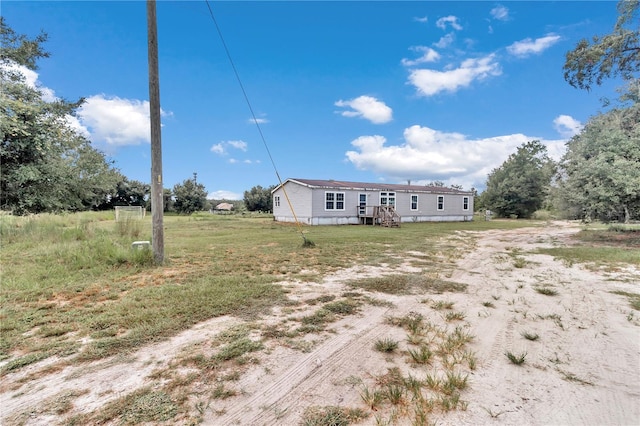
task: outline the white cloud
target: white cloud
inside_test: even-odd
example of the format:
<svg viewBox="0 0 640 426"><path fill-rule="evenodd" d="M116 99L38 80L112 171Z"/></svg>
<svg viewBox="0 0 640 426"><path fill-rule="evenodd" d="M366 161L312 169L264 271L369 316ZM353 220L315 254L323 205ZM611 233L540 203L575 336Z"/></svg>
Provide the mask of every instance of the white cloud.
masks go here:
<svg viewBox="0 0 640 426"><path fill-rule="evenodd" d="M211 152L221 155L224 155L226 152L224 147L222 143L217 143L219 144L214 144L210 149Z"/></svg>
<svg viewBox="0 0 640 426"><path fill-rule="evenodd" d="M437 62L440 58L440 54L433 49L425 46L416 46L409 49L422 54L422 56L415 60L411 60L404 58L401 61L404 66L414 66L422 63Z"/></svg>
<svg viewBox="0 0 640 426"><path fill-rule="evenodd" d="M149 102L135 99L128 99L116 97L109 97L102 94L89 97L80 107L77 114L82 125L89 130L91 140L95 142L103 142L109 145L116 146L134 145L150 142L150 121ZM171 115L161 110L162 116Z"/></svg>
<svg viewBox="0 0 640 426"><path fill-rule="evenodd" d="M91 135L87 128L81 124L78 118L74 116L68 115L65 116L68 126L75 131L75 132L88 139L90 139Z"/></svg>
<svg viewBox="0 0 640 426"><path fill-rule="evenodd" d="M231 148L239 150L245 152L248 150L248 144L241 140L231 140L229 141L222 141L218 144L214 144L210 149L210 151L216 154L221 155L225 155L228 153L228 149Z"/></svg>
<svg viewBox="0 0 640 426"><path fill-rule="evenodd" d="M265 124L271 122L267 119L263 118L252 118L248 119L248 122L252 124Z"/></svg>
<svg viewBox="0 0 640 426"><path fill-rule="evenodd" d="M497 6L492 9L491 9L490 13L493 19L503 21L507 21L509 18L509 9L501 5L497 5Z"/></svg>
<svg viewBox="0 0 640 426"><path fill-rule="evenodd" d="M239 200L243 199L243 195L226 190L219 190L211 192L207 195L207 199L216 200Z"/></svg>
<svg viewBox="0 0 640 426"><path fill-rule="evenodd" d="M335 106L352 108L352 111L342 111L340 115L347 117L360 117L368 120L375 124L381 124L386 123L392 120L392 109L383 102L371 96L360 96L360 97L346 101L340 100L335 102Z"/></svg>
<svg viewBox="0 0 640 426"><path fill-rule="evenodd" d="M533 40L530 38L515 42L506 48L509 54L520 57L526 57L532 54L538 54L549 48L558 42L561 38L560 36L550 33L543 37Z"/></svg>
<svg viewBox="0 0 640 426"><path fill-rule="evenodd" d="M453 43L455 39L455 35L454 33L450 33L440 38L438 42L433 43L434 46L443 49L447 47Z"/></svg>
<svg viewBox="0 0 640 426"><path fill-rule="evenodd" d="M346 152L347 160L360 170L368 170L391 177L399 181L421 181L442 180L450 184L456 183L468 188L472 186L483 187L491 170L500 166L517 147L528 141L541 138L531 137L521 134L516 134L480 139L471 139L459 133L442 132L425 126L414 125L404 130L404 143L399 145L387 145L385 137L378 135L360 137L351 142L355 150ZM565 140L556 140L552 141L543 141L552 156L557 157L564 147Z"/></svg>
<svg viewBox="0 0 640 426"><path fill-rule="evenodd" d="M245 152L247 151L247 143L241 140L231 140L233 141L229 141L226 143L234 148L235 148Z"/></svg>
<svg viewBox="0 0 640 426"><path fill-rule="evenodd" d="M468 59L462 62L460 67L454 69L442 71L427 69L420 69L412 70L409 76L409 82L417 88L420 95L427 96L432 96L442 91L455 92L461 88L469 86L473 81L486 79L491 76L499 76L502 72L500 66L495 60L495 55L491 54L482 58L472 59Z"/></svg>
<svg viewBox="0 0 640 426"><path fill-rule="evenodd" d="M45 102L53 102L57 100L54 90L42 85L39 79L39 74L35 71L28 68L22 65L17 64L11 61L7 62L2 62L0 65L3 69L11 73L21 74L24 79L24 83L31 88L40 91L42 98Z"/></svg>
<svg viewBox="0 0 640 426"><path fill-rule="evenodd" d="M422 23L427 23L428 21L428 17L426 16L422 17L413 17L414 21Z"/></svg>
<svg viewBox="0 0 640 426"><path fill-rule="evenodd" d="M114 146L135 145L145 142L150 142L149 101L132 100L116 97L108 97L101 94L88 97L82 105L78 108L76 116L66 115L68 125L79 134L95 142L101 142ZM38 73L21 65L4 63L3 67L11 71L18 72L24 76L25 82L29 87L39 90L42 94L42 99L46 102L54 102L58 99L53 90L42 85L39 81ZM161 115L166 116L171 114L162 110Z"/></svg>
<svg viewBox="0 0 640 426"><path fill-rule="evenodd" d="M578 134L582 130L583 126L581 122L568 115L560 115L554 119L553 123L556 130L562 137L566 138L570 138Z"/></svg>
<svg viewBox="0 0 640 426"><path fill-rule="evenodd" d="M456 16L450 15L451 16L443 17L441 18L436 21L436 26L441 29L445 30L448 23L454 30L463 30L462 26L458 23L458 19Z"/></svg>

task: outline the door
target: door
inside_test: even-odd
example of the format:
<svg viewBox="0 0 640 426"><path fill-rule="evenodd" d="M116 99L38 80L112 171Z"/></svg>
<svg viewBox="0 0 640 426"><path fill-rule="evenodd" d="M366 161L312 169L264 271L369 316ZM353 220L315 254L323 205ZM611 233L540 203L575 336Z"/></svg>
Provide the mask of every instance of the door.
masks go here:
<svg viewBox="0 0 640 426"><path fill-rule="evenodd" d="M360 193L359 195L358 212L359 216L363 216L366 215L367 195L368 194Z"/></svg>

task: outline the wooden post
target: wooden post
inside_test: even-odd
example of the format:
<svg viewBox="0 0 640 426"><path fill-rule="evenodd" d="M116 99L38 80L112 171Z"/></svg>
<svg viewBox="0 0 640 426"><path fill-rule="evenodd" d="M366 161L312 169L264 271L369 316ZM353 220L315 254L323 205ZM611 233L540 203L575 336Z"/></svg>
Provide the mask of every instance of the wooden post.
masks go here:
<svg viewBox="0 0 640 426"><path fill-rule="evenodd" d="M164 259L163 205L162 153L161 146L160 95L159 84L156 4L155 0L147 0L148 52L149 91L150 107L151 153L151 193L152 215L152 246L155 262L162 265Z"/></svg>

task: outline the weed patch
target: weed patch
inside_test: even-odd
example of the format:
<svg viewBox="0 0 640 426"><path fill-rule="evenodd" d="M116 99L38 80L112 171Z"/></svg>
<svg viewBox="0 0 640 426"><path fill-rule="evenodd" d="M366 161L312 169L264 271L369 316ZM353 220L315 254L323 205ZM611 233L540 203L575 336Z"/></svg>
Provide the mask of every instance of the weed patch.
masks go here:
<svg viewBox="0 0 640 426"><path fill-rule="evenodd" d="M433 354L429 348L425 345L421 345L418 349L415 350L409 349L408 352L410 356L413 363L420 364L429 364Z"/></svg>
<svg viewBox="0 0 640 426"><path fill-rule="evenodd" d="M374 346L377 351L386 353L390 353L395 351L398 347L398 342L390 338L386 338L382 339L377 339Z"/></svg>
<svg viewBox="0 0 640 426"><path fill-rule="evenodd" d="M360 409L332 406L318 407L316 406L307 408L304 413L301 425L306 426L345 426L362 420L368 417L368 414Z"/></svg>
<svg viewBox="0 0 640 426"><path fill-rule="evenodd" d="M466 291L467 285L465 284L448 281L424 275L405 275L395 274L386 276L358 279L347 282L348 285L354 288L360 288L367 291L401 295L412 294L418 292L425 292L439 294L446 292L461 292Z"/></svg>
<svg viewBox="0 0 640 426"><path fill-rule="evenodd" d="M215 355L214 359L218 361L226 361L238 358L248 353L258 351L264 348L263 342L258 341L254 341L246 337L234 341L225 346Z"/></svg>
<svg viewBox="0 0 640 426"><path fill-rule="evenodd" d="M595 385L591 382L580 378L574 374L569 372L564 371L558 368L558 372L560 372L564 380L572 382L580 383L580 384L592 386Z"/></svg>
<svg viewBox="0 0 640 426"><path fill-rule="evenodd" d="M538 286L540 287L535 287L534 289L537 293L549 296L554 296L558 295L558 293L555 289L545 286Z"/></svg>
<svg viewBox="0 0 640 426"><path fill-rule="evenodd" d="M527 340L533 341L537 341L539 339L539 335L536 333L526 332L522 332L521 335Z"/></svg>
<svg viewBox="0 0 640 426"><path fill-rule="evenodd" d="M120 424L140 424L146 422L165 422L174 418L178 413L178 406L167 393L150 390L152 388L143 388L108 403L96 412L91 414L76 416L69 420L68 424L106 424L116 421Z"/></svg>
<svg viewBox="0 0 640 426"><path fill-rule="evenodd" d="M506 358L507 357L510 362L516 365L520 365L524 364L526 359L527 354L528 353L524 352L517 354L516 354L509 351L505 352L505 354Z"/></svg>

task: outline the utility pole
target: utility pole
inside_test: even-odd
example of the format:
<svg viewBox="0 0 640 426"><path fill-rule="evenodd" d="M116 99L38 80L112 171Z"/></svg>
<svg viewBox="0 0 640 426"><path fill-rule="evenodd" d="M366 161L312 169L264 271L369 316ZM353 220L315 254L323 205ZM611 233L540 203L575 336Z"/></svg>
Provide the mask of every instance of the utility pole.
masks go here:
<svg viewBox="0 0 640 426"><path fill-rule="evenodd" d="M151 154L151 194L152 216L152 245L154 257L156 264L162 264L164 260L163 204L162 154L161 142L160 94L159 87L158 54L156 0L147 0L148 53L149 90L150 108Z"/></svg>

